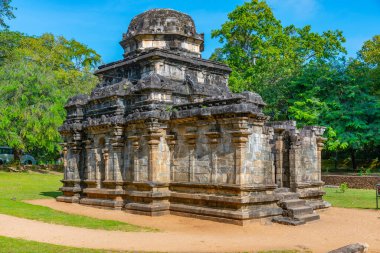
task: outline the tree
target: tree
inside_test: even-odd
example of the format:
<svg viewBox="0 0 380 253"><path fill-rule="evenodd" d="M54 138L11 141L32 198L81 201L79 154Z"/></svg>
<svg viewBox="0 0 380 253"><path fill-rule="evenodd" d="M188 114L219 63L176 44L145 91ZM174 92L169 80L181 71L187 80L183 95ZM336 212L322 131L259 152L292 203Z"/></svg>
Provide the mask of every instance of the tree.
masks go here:
<svg viewBox="0 0 380 253"><path fill-rule="evenodd" d="M100 61L99 55L93 50L74 40L67 40L62 37L56 37L50 34L45 34L40 37L33 37L22 35L20 40L16 39L17 43L10 43L6 45L18 44L16 48L11 47L11 53L4 58L0 68L0 95L2 99L0 109L1 120L0 125L0 140L17 151L15 155L17 160L21 150L31 151L38 150L38 158L45 160L53 159L58 155L60 136L57 129L62 124L65 117L64 105L69 97L79 93L88 93L95 85L98 79L90 72ZM18 38L19 34L9 35L5 37Z"/></svg>
<svg viewBox="0 0 380 253"><path fill-rule="evenodd" d="M3 29L7 29L10 27L6 24L5 19L11 20L9 19L14 19L15 17L13 13L13 10L15 10L15 8L11 6L11 4L12 0L0 0L0 27L5 28Z"/></svg>
<svg viewBox="0 0 380 253"><path fill-rule="evenodd" d="M350 153L353 169L357 171L356 152L365 150L379 142L379 138L380 108L377 97L371 92L372 81L369 74L370 68L365 64L352 58L347 64L345 60L340 60L333 62L310 62L303 70L302 75L291 83L291 89L297 91L294 97L290 102L289 112L291 117L299 121L304 124L328 126L328 136L327 149L331 151L342 151L346 150Z"/></svg>
<svg viewBox="0 0 380 253"><path fill-rule="evenodd" d="M287 109L287 102L291 92L288 87L289 81L300 73L302 67L310 61L320 59L327 60L335 57L346 50L341 46L345 40L341 31L327 31L320 34L312 32L310 25L299 29L292 25L284 27L279 20L275 18L270 8L265 1L252 0L238 7L228 15L228 21L223 24L221 28L212 32L212 37L219 39L223 46L215 51L211 58L227 63L233 70L229 82L230 86L233 91L251 90L260 94L268 104L266 111L275 119L286 118L288 114Z"/></svg>
<svg viewBox="0 0 380 253"><path fill-rule="evenodd" d="M369 66L373 83L372 91L379 97L380 97L380 35L375 35L372 39L365 42L364 43L361 50L359 52L359 60L360 60Z"/></svg>

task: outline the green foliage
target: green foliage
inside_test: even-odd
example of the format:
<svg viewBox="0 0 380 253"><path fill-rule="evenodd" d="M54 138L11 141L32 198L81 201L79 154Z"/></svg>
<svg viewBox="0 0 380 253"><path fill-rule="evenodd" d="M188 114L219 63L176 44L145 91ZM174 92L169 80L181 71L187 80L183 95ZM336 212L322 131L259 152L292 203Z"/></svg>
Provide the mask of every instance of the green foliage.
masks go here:
<svg viewBox="0 0 380 253"><path fill-rule="evenodd" d="M377 96L380 96L380 35L376 35L370 40L366 41L363 45L362 49L359 51L359 55L360 59L361 59L370 66L371 72L371 76L374 80L372 90Z"/></svg>
<svg viewBox="0 0 380 253"><path fill-rule="evenodd" d="M11 20L9 19L14 19L15 17L13 13L13 10L15 10L15 8L11 6L11 4L12 0L0 0L0 27L1 27L6 29L10 27L6 24L5 19Z"/></svg>
<svg viewBox="0 0 380 253"><path fill-rule="evenodd" d="M65 117L64 105L69 97L79 93L88 93L95 85L97 80L90 71L100 62L100 57L94 50L90 49L74 40L67 40L62 37L56 37L51 34L45 34L40 37L32 37L3 30L0 34L0 38L3 42L1 52L9 52L3 54L0 70L0 95L3 99L0 108L1 119L0 124L0 139L3 144L19 150L23 150L34 153L39 160L53 160L57 158L61 138L57 130L62 123Z"/></svg>
<svg viewBox="0 0 380 253"><path fill-rule="evenodd" d="M356 60L352 60L347 63L345 61L325 62L311 62L303 68L302 75L291 82L290 87L296 92L290 102L289 111L290 117L300 121L303 124L315 125L313 124L328 126L327 133L328 140L327 145L327 150L342 150L346 149L359 150L367 146L375 143L379 143L379 130L378 126L380 117L378 98L371 93L370 85L371 83L366 66Z"/></svg>
<svg viewBox="0 0 380 253"><path fill-rule="evenodd" d="M313 32L310 26L298 28L293 25L285 26L273 15L272 11L265 1L257 0L251 0L238 7L228 15L228 20L220 29L213 31L212 36L219 39L223 46L215 50L211 58L228 64L233 70L229 82L231 89L236 92L247 90L259 93L267 104L266 111L274 120L297 120L298 126L311 125L321 125L327 127L326 136L328 140L326 144L327 150L340 152L345 150L349 155L355 170L357 153L366 150L375 150L380 144L380 104L379 100L380 70L380 36L376 35L370 40L365 42L356 59L347 59L342 56L345 50L342 44L345 40L341 31L327 31L320 33Z"/></svg>
<svg viewBox="0 0 380 253"><path fill-rule="evenodd" d="M49 223L59 224L93 229L114 230L130 232L128 231L153 231L152 229L140 227L122 222L110 220L102 220L79 215L69 214L51 209L47 207L29 204L22 201L27 200L55 197L61 193L56 191L59 187L62 175L18 173L12 173L0 172L0 213Z"/></svg>
<svg viewBox="0 0 380 253"><path fill-rule="evenodd" d="M276 119L287 115L287 103L289 91L288 82L298 75L304 65L313 60L320 59L326 60L335 57L345 50L341 43L345 41L341 31L327 31L320 34L311 31L310 25L299 29L293 25L283 26L279 20L275 18L270 8L265 1L252 0L238 7L228 15L228 20L220 29L212 31L212 37L219 39L223 46L215 51L211 58L227 63L233 71L229 81L232 90L237 92L248 90L259 93L268 104L267 109L268 113ZM308 101L313 103L318 101Z"/></svg>
<svg viewBox="0 0 380 253"><path fill-rule="evenodd" d="M341 193L345 193L348 188L348 184L345 182L341 184L340 183L339 189Z"/></svg>

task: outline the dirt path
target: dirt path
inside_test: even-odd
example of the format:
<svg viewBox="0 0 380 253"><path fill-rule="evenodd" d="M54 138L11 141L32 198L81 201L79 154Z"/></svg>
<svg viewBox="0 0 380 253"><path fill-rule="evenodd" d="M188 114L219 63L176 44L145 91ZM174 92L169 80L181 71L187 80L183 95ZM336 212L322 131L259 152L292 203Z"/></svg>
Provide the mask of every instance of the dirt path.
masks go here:
<svg viewBox="0 0 380 253"><path fill-rule="evenodd" d="M51 199L30 201L32 203L47 206L54 209L76 214L80 214L103 219L110 219L128 222L134 224L159 228L163 232L153 233L128 233L112 231L93 230L49 224L4 215L0 215L0 235L62 245L102 249L174 252L235 252L277 249L310 249L314 252L325 252L354 242L365 242L369 244L371 253L380 253L380 211L333 208L320 212L321 220L297 227L292 227L275 224L265 225L255 222L243 227L175 216L149 217L127 214L121 211L114 211L57 202Z"/></svg>

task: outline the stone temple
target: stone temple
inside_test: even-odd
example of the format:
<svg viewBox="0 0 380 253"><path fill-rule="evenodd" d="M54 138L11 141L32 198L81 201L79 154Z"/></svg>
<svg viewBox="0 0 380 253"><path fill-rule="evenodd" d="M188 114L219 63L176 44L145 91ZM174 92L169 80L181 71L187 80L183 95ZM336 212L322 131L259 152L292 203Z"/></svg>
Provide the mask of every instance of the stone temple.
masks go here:
<svg viewBox="0 0 380 253"><path fill-rule="evenodd" d="M64 140L63 147L65 173L61 190L64 194L56 200L67 202L121 210L131 213L151 216L173 214L213 220L241 225L254 219L269 218L281 223L297 225L320 218L314 210L329 206L322 200L321 161L324 128L315 126L297 129L294 121L282 122L271 122L263 112L265 104L260 95L251 92L233 93L228 89L229 66L201 58L204 47L204 35L197 33L193 19L188 15L169 9L153 9L136 16L131 22L120 43L124 50L123 60L100 66L95 73L99 78L100 82L90 95L79 95L70 99L65 107L67 111L67 118L60 130Z"/></svg>

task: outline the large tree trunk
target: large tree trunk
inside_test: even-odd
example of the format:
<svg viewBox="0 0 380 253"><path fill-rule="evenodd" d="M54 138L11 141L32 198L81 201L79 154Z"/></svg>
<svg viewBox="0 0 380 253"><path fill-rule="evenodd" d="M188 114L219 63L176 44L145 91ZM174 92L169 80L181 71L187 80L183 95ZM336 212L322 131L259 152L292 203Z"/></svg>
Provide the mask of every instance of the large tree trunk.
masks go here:
<svg viewBox="0 0 380 253"><path fill-rule="evenodd" d="M22 151L18 149L15 149L13 150L14 154L14 161L12 161L16 164L20 164L21 162Z"/></svg>
<svg viewBox="0 0 380 253"><path fill-rule="evenodd" d="M351 150L351 155L352 167L355 172L357 171L357 167L356 156L356 150L352 149Z"/></svg>

